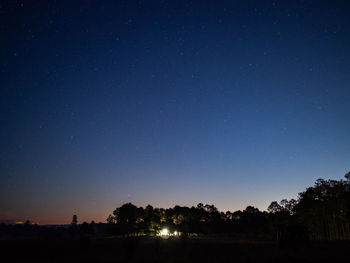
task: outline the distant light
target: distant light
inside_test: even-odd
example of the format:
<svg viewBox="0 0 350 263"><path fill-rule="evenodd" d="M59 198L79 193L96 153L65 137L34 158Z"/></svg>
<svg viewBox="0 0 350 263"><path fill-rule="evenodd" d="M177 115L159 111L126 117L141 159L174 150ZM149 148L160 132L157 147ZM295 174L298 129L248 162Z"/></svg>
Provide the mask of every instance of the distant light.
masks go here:
<svg viewBox="0 0 350 263"><path fill-rule="evenodd" d="M160 236L168 236L169 234L169 233L168 229L165 228L160 231Z"/></svg>
<svg viewBox="0 0 350 263"><path fill-rule="evenodd" d="M176 231L174 231L174 235L177 236L178 234L178 232Z"/></svg>

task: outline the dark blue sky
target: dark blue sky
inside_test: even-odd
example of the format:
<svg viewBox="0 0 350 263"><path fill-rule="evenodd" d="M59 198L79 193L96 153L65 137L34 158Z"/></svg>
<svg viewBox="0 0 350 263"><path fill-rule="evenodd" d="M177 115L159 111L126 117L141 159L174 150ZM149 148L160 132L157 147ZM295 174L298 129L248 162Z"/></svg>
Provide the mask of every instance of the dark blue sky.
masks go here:
<svg viewBox="0 0 350 263"><path fill-rule="evenodd" d="M128 201L143 206L150 203L155 206L195 205L199 202L214 204L221 210L237 210L253 205L264 211L271 201L295 197L318 178L341 178L350 168L350 5L348 1L3 1L0 5L0 78L1 82L0 149L0 219L29 219L45 223L69 223L74 213L81 220L103 221L114 208Z"/></svg>

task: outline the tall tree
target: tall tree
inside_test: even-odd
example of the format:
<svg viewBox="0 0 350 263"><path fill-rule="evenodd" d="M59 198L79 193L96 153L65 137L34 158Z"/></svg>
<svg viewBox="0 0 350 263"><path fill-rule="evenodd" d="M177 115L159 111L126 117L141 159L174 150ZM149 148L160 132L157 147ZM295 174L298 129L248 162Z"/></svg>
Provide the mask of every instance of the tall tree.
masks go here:
<svg viewBox="0 0 350 263"><path fill-rule="evenodd" d="M71 224L72 226L76 226L78 224L77 215L73 215L72 221Z"/></svg>

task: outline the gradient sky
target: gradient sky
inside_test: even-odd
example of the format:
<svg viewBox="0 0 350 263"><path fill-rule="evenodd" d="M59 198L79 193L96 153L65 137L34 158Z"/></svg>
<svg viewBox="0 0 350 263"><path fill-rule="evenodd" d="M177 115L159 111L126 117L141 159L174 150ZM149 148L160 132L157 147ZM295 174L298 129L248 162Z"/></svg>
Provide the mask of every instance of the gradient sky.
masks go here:
<svg viewBox="0 0 350 263"><path fill-rule="evenodd" d="M77 214L79 221L104 221L115 208L126 202L144 206L172 207L176 204L192 206L200 202L214 204L222 211L243 209L250 204L264 211L271 201L297 197L297 193L312 185L317 178L340 179L350 168L350 1L8 1L0 3L0 83L1 87L0 144L0 219L30 219L43 224L56 223L70 223L73 214Z"/></svg>

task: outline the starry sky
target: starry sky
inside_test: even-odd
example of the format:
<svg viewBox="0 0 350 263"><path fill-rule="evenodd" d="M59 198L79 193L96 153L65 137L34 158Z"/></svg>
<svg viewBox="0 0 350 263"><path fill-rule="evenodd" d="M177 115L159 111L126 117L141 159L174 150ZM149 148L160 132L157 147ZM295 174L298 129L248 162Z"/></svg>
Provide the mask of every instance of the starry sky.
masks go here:
<svg viewBox="0 0 350 263"><path fill-rule="evenodd" d="M31 220L44 224L69 224L74 213L80 221L103 222L115 208L129 201L141 207L148 204L166 208L178 205L214 204L222 211L243 209L250 204L264 211L271 201L295 197L318 178L341 179L350 169L350 1L87 1L1 1L0 6L0 139L0 219Z"/></svg>

